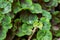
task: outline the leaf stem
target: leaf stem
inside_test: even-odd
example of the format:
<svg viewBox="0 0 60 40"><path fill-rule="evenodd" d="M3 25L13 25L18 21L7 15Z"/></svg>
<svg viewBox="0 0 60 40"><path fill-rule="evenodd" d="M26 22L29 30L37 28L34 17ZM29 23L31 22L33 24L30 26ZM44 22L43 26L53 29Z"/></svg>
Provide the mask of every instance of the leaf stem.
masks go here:
<svg viewBox="0 0 60 40"><path fill-rule="evenodd" d="M32 36L31 34L28 38L28 40L31 40L32 37L36 31L37 27L35 27L32 31Z"/></svg>

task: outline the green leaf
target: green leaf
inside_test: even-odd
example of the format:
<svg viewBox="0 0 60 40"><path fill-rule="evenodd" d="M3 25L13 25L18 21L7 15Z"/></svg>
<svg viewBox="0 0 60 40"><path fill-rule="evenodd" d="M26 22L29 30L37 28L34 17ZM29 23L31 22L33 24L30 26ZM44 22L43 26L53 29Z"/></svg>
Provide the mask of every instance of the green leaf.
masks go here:
<svg viewBox="0 0 60 40"><path fill-rule="evenodd" d="M21 6L19 1L18 1L14 3L13 4L13 13L15 13L15 14L22 10Z"/></svg>
<svg viewBox="0 0 60 40"><path fill-rule="evenodd" d="M8 2L5 0L0 0L0 8L5 8L7 6Z"/></svg>
<svg viewBox="0 0 60 40"><path fill-rule="evenodd" d="M25 24L23 24L22 27L19 28L17 34L15 34L19 37L26 35L31 35L33 26Z"/></svg>
<svg viewBox="0 0 60 40"><path fill-rule="evenodd" d="M11 29L12 26L11 21L11 17L7 15L6 14L2 21L2 27L6 27L7 29Z"/></svg>
<svg viewBox="0 0 60 40"><path fill-rule="evenodd" d="M32 4L33 4L32 1L33 0L23 0L25 1L21 3L22 8L25 9L29 9L29 10L34 8Z"/></svg>
<svg viewBox="0 0 60 40"><path fill-rule="evenodd" d="M34 9L29 10L33 13L37 13L35 14L42 13L42 8L40 4L35 3L33 4L34 8Z"/></svg>
<svg viewBox="0 0 60 40"><path fill-rule="evenodd" d="M33 25L33 27L36 27L40 29L41 30L43 26L43 23L41 22L34 22Z"/></svg>
<svg viewBox="0 0 60 40"><path fill-rule="evenodd" d="M55 0L50 1L52 2L52 5L50 6L56 6L54 7L58 6L58 2L59 1Z"/></svg>
<svg viewBox="0 0 60 40"><path fill-rule="evenodd" d="M37 15L30 14L26 12L26 13L20 15L20 19L23 23L32 24L36 21L38 21L38 19Z"/></svg>
<svg viewBox="0 0 60 40"><path fill-rule="evenodd" d="M37 40L52 40L52 35L50 31L43 30L39 30L37 34Z"/></svg>
<svg viewBox="0 0 60 40"><path fill-rule="evenodd" d="M1 26L8 28L6 29L11 29L12 28L12 24L5 24Z"/></svg>
<svg viewBox="0 0 60 40"><path fill-rule="evenodd" d="M13 19L15 15L12 13L7 13L9 14L5 14L11 17L11 19Z"/></svg>
<svg viewBox="0 0 60 40"><path fill-rule="evenodd" d="M60 30L58 30L53 33L55 33L54 36L59 37L60 37Z"/></svg>
<svg viewBox="0 0 60 40"><path fill-rule="evenodd" d="M13 3L13 0L7 0L12 3Z"/></svg>
<svg viewBox="0 0 60 40"><path fill-rule="evenodd" d="M6 34L3 32L1 32L0 35L0 39L2 40L6 38Z"/></svg>
<svg viewBox="0 0 60 40"><path fill-rule="evenodd" d="M52 17L50 13L51 12L49 12L45 10L43 10L42 15L43 16L47 18L47 19L51 19Z"/></svg>
<svg viewBox="0 0 60 40"><path fill-rule="evenodd" d="M8 3L6 7L4 8L3 12L4 14L7 13L11 12L11 3Z"/></svg>
<svg viewBox="0 0 60 40"><path fill-rule="evenodd" d="M4 15L2 14L0 14L0 24L1 22L4 17Z"/></svg>
<svg viewBox="0 0 60 40"><path fill-rule="evenodd" d="M6 38L6 34L8 30L6 28L2 28L0 27L1 28L0 33L0 40L2 40Z"/></svg>
<svg viewBox="0 0 60 40"><path fill-rule="evenodd" d="M51 0L42 0L45 2L49 2Z"/></svg>
<svg viewBox="0 0 60 40"><path fill-rule="evenodd" d="M2 21L2 25L11 23L11 17L7 15L5 15L4 19Z"/></svg>
<svg viewBox="0 0 60 40"><path fill-rule="evenodd" d="M54 15L56 16L59 12L60 11L54 11L53 14Z"/></svg>
<svg viewBox="0 0 60 40"><path fill-rule="evenodd" d="M60 3L60 0L58 0L58 3Z"/></svg>
<svg viewBox="0 0 60 40"><path fill-rule="evenodd" d="M49 0L51 1L47 2L48 3L44 5L47 7L57 7L58 5L58 1L56 0Z"/></svg>
<svg viewBox="0 0 60 40"><path fill-rule="evenodd" d="M42 30L50 30L51 25L49 21L50 20L44 17L43 16L40 20L43 24Z"/></svg>
<svg viewBox="0 0 60 40"><path fill-rule="evenodd" d="M5 3L0 5L3 5L0 7L0 11L3 15L4 14L11 12L11 6L12 6L10 2L4 1ZM1 9L1 7L2 7L2 8Z"/></svg>
<svg viewBox="0 0 60 40"><path fill-rule="evenodd" d="M56 24L60 23L60 19L56 17L54 19L55 24Z"/></svg>

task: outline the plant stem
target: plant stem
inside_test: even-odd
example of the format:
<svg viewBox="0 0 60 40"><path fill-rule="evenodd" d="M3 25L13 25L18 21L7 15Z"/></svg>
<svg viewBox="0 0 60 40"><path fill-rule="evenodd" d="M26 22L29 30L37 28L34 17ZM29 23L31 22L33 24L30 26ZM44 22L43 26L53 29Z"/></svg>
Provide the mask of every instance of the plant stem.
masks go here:
<svg viewBox="0 0 60 40"><path fill-rule="evenodd" d="M28 40L31 40L32 37L36 31L37 27L35 27L32 31L32 36L31 34L28 38Z"/></svg>

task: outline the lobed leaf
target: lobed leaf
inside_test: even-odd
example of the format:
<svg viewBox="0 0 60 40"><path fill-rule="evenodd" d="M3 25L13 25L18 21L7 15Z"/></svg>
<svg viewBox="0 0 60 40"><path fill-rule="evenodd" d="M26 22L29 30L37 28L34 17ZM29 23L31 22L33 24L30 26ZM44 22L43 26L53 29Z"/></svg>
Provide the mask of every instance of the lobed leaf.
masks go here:
<svg viewBox="0 0 60 40"><path fill-rule="evenodd" d="M15 34L19 37L27 35L31 35L32 31L32 27L33 28L31 25L26 24L22 24L22 27L19 28L17 34Z"/></svg>
<svg viewBox="0 0 60 40"><path fill-rule="evenodd" d="M23 23L32 24L36 21L38 21L38 19L37 15L29 14L30 13L25 13L20 15L20 19Z"/></svg>
<svg viewBox="0 0 60 40"><path fill-rule="evenodd" d="M37 40L52 40L52 35L50 31L40 30L39 30L37 34Z"/></svg>
<svg viewBox="0 0 60 40"><path fill-rule="evenodd" d="M42 8L40 4L35 3L33 4L34 8L30 10L32 13L36 13L37 14L42 13Z"/></svg>

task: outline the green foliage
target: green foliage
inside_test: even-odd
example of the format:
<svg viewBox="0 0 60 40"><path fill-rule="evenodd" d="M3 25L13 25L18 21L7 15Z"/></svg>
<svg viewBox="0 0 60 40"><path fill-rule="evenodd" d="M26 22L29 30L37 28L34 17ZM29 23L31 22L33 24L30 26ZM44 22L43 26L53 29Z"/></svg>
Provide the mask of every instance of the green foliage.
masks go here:
<svg viewBox="0 0 60 40"><path fill-rule="evenodd" d="M36 14L41 13L42 13L42 8L40 4L35 3L33 4L34 8L30 11L33 13L38 13Z"/></svg>
<svg viewBox="0 0 60 40"><path fill-rule="evenodd" d="M53 34L57 37L60 37L60 30L55 31L55 34Z"/></svg>
<svg viewBox="0 0 60 40"><path fill-rule="evenodd" d="M60 3L60 0L58 0L58 3Z"/></svg>
<svg viewBox="0 0 60 40"><path fill-rule="evenodd" d="M26 40L26 37L28 40L28 36L29 38L32 34L32 39L30 40L53 40L52 37L55 38L54 36L59 37L60 37L60 7L59 9L60 5L60 0L37 0L39 1L35 0L0 0L0 40L11 40L9 39L14 40L16 40L13 38L17 38L17 40ZM55 28L56 25L59 29L58 30L53 28ZM34 28L37 28L35 31ZM53 33L53 37L52 35ZM35 32L37 33L34 33Z"/></svg>
<svg viewBox="0 0 60 40"><path fill-rule="evenodd" d="M52 6L56 6L55 7L58 5L58 1L57 0L53 0L52 2Z"/></svg>
<svg viewBox="0 0 60 40"><path fill-rule="evenodd" d="M22 24L22 27L19 28L18 31L16 35L19 37L26 35L31 35L33 26L31 25L26 24Z"/></svg>
<svg viewBox="0 0 60 40"><path fill-rule="evenodd" d="M13 0L7 0L12 3L13 3Z"/></svg>
<svg viewBox="0 0 60 40"><path fill-rule="evenodd" d="M50 0L50 3L49 1L48 3L49 0L47 1L45 0L45 2L48 2L45 6L51 8L49 7L54 7L52 6L57 7L58 5L58 1L56 0Z"/></svg>
<svg viewBox="0 0 60 40"><path fill-rule="evenodd" d="M0 40L4 40L2 39L6 38L6 34L8 30L5 28L1 27L0 30L1 28L0 33Z"/></svg>
<svg viewBox="0 0 60 40"><path fill-rule="evenodd" d="M19 0L16 2L16 0L14 4L13 2L13 13L15 13L15 14L20 11L22 10L21 5L19 1Z"/></svg>
<svg viewBox="0 0 60 40"><path fill-rule="evenodd" d="M41 21L39 22L35 22L33 23L33 27L36 27L40 29L41 30L42 30L43 24Z"/></svg>
<svg viewBox="0 0 60 40"><path fill-rule="evenodd" d="M54 33L54 36L59 37L60 37L60 28L56 26L53 26L52 29Z"/></svg>
<svg viewBox="0 0 60 40"><path fill-rule="evenodd" d="M3 14L0 14L0 24L4 16Z"/></svg>
<svg viewBox="0 0 60 40"><path fill-rule="evenodd" d="M11 29L12 26L12 24L11 24L11 18L8 15L4 15L4 16L2 15L3 16L1 21L1 25L0 26L1 26L1 30L0 30L0 40L3 40L4 38L6 38L6 33L7 33L8 29ZM1 25L2 25L2 26Z"/></svg>
<svg viewBox="0 0 60 40"><path fill-rule="evenodd" d="M43 16L40 20L43 24L42 30L50 30L51 25L48 19L44 17Z"/></svg>
<svg viewBox="0 0 60 40"><path fill-rule="evenodd" d="M42 15L43 16L47 18L48 20L51 19L51 15L50 12L49 12L45 10L43 10Z"/></svg>
<svg viewBox="0 0 60 40"><path fill-rule="evenodd" d="M39 30L37 34L37 40L52 40L52 35L50 31L40 30Z"/></svg>
<svg viewBox="0 0 60 40"><path fill-rule="evenodd" d="M21 3L21 7L24 9L33 9L33 7L32 3L33 5L32 0L25 0L23 1L25 2Z"/></svg>
<svg viewBox="0 0 60 40"><path fill-rule="evenodd" d="M49 2L51 0L42 0L45 2Z"/></svg>
<svg viewBox="0 0 60 40"><path fill-rule="evenodd" d="M55 19L54 17L54 21L56 25L57 24L60 23L60 19L56 17Z"/></svg>
<svg viewBox="0 0 60 40"><path fill-rule="evenodd" d="M36 21L38 21L38 19L37 15L30 14L26 12L26 13L20 15L20 19L23 23L32 24Z"/></svg>
<svg viewBox="0 0 60 40"><path fill-rule="evenodd" d="M0 3L0 11L3 15L4 14L11 12L11 3L9 1L5 0L1 0ZM1 9L2 9L2 10L1 11Z"/></svg>
<svg viewBox="0 0 60 40"><path fill-rule="evenodd" d="M54 15L56 16L59 12L60 11L54 11L53 14Z"/></svg>

